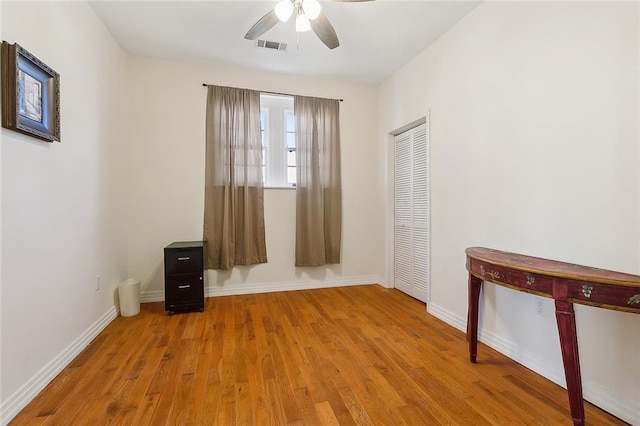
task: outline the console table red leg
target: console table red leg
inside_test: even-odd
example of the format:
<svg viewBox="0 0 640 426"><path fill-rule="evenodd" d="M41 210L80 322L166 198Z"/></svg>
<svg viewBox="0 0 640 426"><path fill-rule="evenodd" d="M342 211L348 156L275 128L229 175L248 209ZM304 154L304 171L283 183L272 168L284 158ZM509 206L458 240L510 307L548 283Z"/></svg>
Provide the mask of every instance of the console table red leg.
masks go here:
<svg viewBox="0 0 640 426"><path fill-rule="evenodd" d="M559 335L568 393L571 413L574 425L584 425L585 418L582 391L578 349L574 309L572 303L564 300L555 300L557 325L558 325Z"/></svg>
<svg viewBox="0 0 640 426"><path fill-rule="evenodd" d="M482 284L482 280L469 273L468 288L468 308L467 331L467 337L469 348L470 361L476 364L477 354L477 340L478 322L479 300L480 292Z"/></svg>

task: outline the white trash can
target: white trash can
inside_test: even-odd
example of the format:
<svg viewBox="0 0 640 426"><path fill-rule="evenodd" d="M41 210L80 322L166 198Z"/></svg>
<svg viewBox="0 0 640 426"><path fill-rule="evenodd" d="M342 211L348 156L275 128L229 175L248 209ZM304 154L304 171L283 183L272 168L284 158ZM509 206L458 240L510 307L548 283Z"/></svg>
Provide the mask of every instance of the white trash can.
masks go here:
<svg viewBox="0 0 640 426"><path fill-rule="evenodd" d="M140 311L140 281L130 278L118 285L118 291L120 303L120 313L122 317L129 317L137 315Z"/></svg>

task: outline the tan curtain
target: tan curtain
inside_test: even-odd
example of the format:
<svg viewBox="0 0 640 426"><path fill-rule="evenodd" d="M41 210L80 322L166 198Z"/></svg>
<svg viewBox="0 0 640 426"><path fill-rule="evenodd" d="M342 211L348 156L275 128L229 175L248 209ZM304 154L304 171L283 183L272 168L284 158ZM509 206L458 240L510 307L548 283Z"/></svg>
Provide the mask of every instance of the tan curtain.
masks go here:
<svg viewBox="0 0 640 426"><path fill-rule="evenodd" d="M262 170L262 148L260 126L260 94L256 91L228 87L208 86L206 118L206 149L204 239L207 243L205 251L205 269L230 269L235 265L248 265L267 262L265 239Z"/></svg>
<svg viewBox="0 0 640 426"><path fill-rule="evenodd" d="M294 112L296 123L296 158L297 162L296 205L296 266L318 266L328 264L340 263L342 210L341 193L339 108L339 101L334 100L294 96Z"/></svg>

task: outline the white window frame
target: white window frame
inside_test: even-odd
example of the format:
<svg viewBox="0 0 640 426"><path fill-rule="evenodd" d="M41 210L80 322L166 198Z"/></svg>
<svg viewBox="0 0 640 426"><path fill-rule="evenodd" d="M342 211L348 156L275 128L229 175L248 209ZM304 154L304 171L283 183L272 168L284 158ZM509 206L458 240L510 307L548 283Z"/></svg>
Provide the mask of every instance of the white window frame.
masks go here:
<svg viewBox="0 0 640 426"><path fill-rule="evenodd" d="M266 155L269 143L269 109L261 107L261 138L263 159L262 160L262 174L263 182L267 181L266 180L266 174L269 167L266 157ZM263 115L265 119L263 123Z"/></svg>
<svg viewBox="0 0 640 426"><path fill-rule="evenodd" d="M295 117L293 109L284 111L284 132L285 142L285 165L286 181L287 185L294 187L296 186L296 174L297 162L295 159L296 148L295 131ZM288 119L290 115L294 121L294 130L290 132L288 128ZM293 147L288 146L288 139L289 133L292 133L294 137ZM290 152L294 154L294 163L291 167L288 160ZM289 178L289 168L293 168L293 178L291 181Z"/></svg>
<svg viewBox="0 0 640 426"><path fill-rule="evenodd" d="M263 150L265 158L264 163L265 164L264 183L264 188L295 188L295 183L287 182L287 154L289 150L287 146L286 133L286 113L293 111L293 97L289 96L276 95L261 93L260 101L261 103L261 111L267 110L265 115L269 121L264 126L267 142Z"/></svg>

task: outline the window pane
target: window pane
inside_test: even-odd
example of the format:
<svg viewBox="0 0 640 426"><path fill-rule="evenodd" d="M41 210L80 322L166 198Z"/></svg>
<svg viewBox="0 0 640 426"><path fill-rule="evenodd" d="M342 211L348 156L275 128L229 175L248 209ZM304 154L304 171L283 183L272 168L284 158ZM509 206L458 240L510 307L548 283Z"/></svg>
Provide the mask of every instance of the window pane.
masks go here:
<svg viewBox="0 0 640 426"><path fill-rule="evenodd" d="M289 150L287 153L287 166L294 167L296 166L296 155L295 150Z"/></svg>
<svg viewBox="0 0 640 426"><path fill-rule="evenodd" d="M294 166L292 167L287 167L287 183L291 184L295 184L296 182L296 167Z"/></svg>
<svg viewBox="0 0 640 426"><path fill-rule="evenodd" d="M260 122L262 146L268 146L268 133L269 121L268 116L269 118L269 112L268 108L261 108L260 113Z"/></svg>
<svg viewBox="0 0 640 426"><path fill-rule="evenodd" d="M289 132L295 132L295 116L294 116L292 111L287 111L286 114L286 131Z"/></svg>
<svg viewBox="0 0 640 426"><path fill-rule="evenodd" d="M264 131L265 129L266 117L266 111L265 109L261 109L260 114L260 125L261 131Z"/></svg>
<svg viewBox="0 0 640 426"><path fill-rule="evenodd" d="M295 148L295 133L287 133L286 136L286 147L289 148Z"/></svg>

